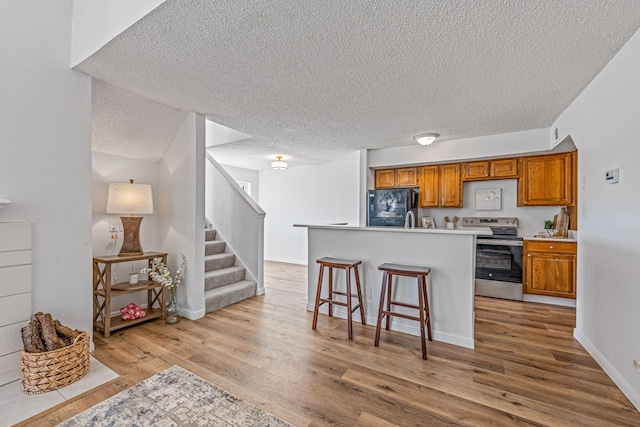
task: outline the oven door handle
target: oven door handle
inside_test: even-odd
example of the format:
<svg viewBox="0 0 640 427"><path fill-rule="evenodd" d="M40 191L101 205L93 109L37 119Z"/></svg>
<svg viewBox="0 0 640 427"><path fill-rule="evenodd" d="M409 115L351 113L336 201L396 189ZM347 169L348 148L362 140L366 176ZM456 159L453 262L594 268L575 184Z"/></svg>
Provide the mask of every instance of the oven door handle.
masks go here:
<svg viewBox="0 0 640 427"><path fill-rule="evenodd" d="M523 242L520 240L510 240L490 239L477 239L476 242L478 244L498 246L523 246Z"/></svg>

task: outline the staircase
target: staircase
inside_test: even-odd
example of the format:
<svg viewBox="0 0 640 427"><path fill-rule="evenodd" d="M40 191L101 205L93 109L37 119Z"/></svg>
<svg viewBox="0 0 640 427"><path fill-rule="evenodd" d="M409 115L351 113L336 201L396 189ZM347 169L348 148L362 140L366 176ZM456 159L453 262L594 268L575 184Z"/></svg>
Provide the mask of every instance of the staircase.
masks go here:
<svg viewBox="0 0 640 427"><path fill-rule="evenodd" d="M207 230L205 237L205 309L207 313L211 312L254 296L256 295L257 284L253 281L245 280L246 269L240 266L236 266L236 256L232 253L226 253L226 244L224 241L216 240L216 230Z"/></svg>

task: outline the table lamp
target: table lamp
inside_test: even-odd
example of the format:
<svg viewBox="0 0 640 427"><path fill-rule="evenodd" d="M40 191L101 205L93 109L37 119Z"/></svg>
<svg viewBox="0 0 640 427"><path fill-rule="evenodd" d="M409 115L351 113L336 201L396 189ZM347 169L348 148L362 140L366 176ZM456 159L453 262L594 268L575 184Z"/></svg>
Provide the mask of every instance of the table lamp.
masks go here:
<svg viewBox="0 0 640 427"><path fill-rule="evenodd" d="M128 218L125 216L121 217L123 225L123 244L118 256L128 256L143 255L143 252L140 241L140 227L143 217L139 216L135 218L134 214L153 214L153 205L152 190L150 184L135 184L132 178L129 183L110 183L109 186L107 206L106 214L129 214Z"/></svg>

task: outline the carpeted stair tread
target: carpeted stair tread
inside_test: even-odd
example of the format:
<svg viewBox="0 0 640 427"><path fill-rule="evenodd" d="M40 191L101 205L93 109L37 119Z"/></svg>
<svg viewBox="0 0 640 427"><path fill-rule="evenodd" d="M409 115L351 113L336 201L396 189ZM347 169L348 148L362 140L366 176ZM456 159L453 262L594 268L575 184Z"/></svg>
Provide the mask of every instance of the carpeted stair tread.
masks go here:
<svg viewBox="0 0 640 427"><path fill-rule="evenodd" d="M256 282L246 280L242 280L235 283L229 284L225 286L205 291L205 309L207 313L211 312L230 305L251 297L255 296L257 287Z"/></svg>
<svg viewBox="0 0 640 427"><path fill-rule="evenodd" d="M205 272L205 290L222 287L232 283L240 281L245 279L246 270L244 267L234 266L232 267L228 267L208 272Z"/></svg>
<svg viewBox="0 0 640 427"><path fill-rule="evenodd" d="M205 241L214 241L216 238L217 233L216 230L205 230Z"/></svg>
<svg viewBox="0 0 640 427"><path fill-rule="evenodd" d="M226 248L226 242L222 241L210 241L205 243L205 256L217 254L222 253L224 253Z"/></svg>
<svg viewBox="0 0 640 427"><path fill-rule="evenodd" d="M217 254L205 256L205 273L211 271L234 266L236 258L235 254L231 253L221 253Z"/></svg>

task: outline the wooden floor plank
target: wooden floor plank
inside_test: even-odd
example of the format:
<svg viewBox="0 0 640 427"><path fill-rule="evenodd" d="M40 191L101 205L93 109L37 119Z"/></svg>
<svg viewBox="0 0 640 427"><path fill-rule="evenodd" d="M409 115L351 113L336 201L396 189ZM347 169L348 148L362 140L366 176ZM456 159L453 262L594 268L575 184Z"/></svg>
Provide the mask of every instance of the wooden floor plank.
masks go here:
<svg viewBox="0 0 640 427"><path fill-rule="evenodd" d="M175 364L182 366L238 396L298 426L344 425L349 426L599 426L640 426L640 415L610 379L573 337L576 310L572 308L478 297L475 301L476 323L476 349L471 350L439 342L428 342L428 361L422 361L419 337L392 331L383 331L379 347L373 347L374 326L353 322L354 341L347 340L346 320L320 315L317 330L311 330L312 313L307 311L307 270L305 266L268 262L265 266L265 294L220 310L195 321L184 319L177 325L167 325L158 320L115 331L107 340L96 332L94 357L121 375L113 381L34 417L21 424L29 426L52 426L133 385Z"/></svg>

